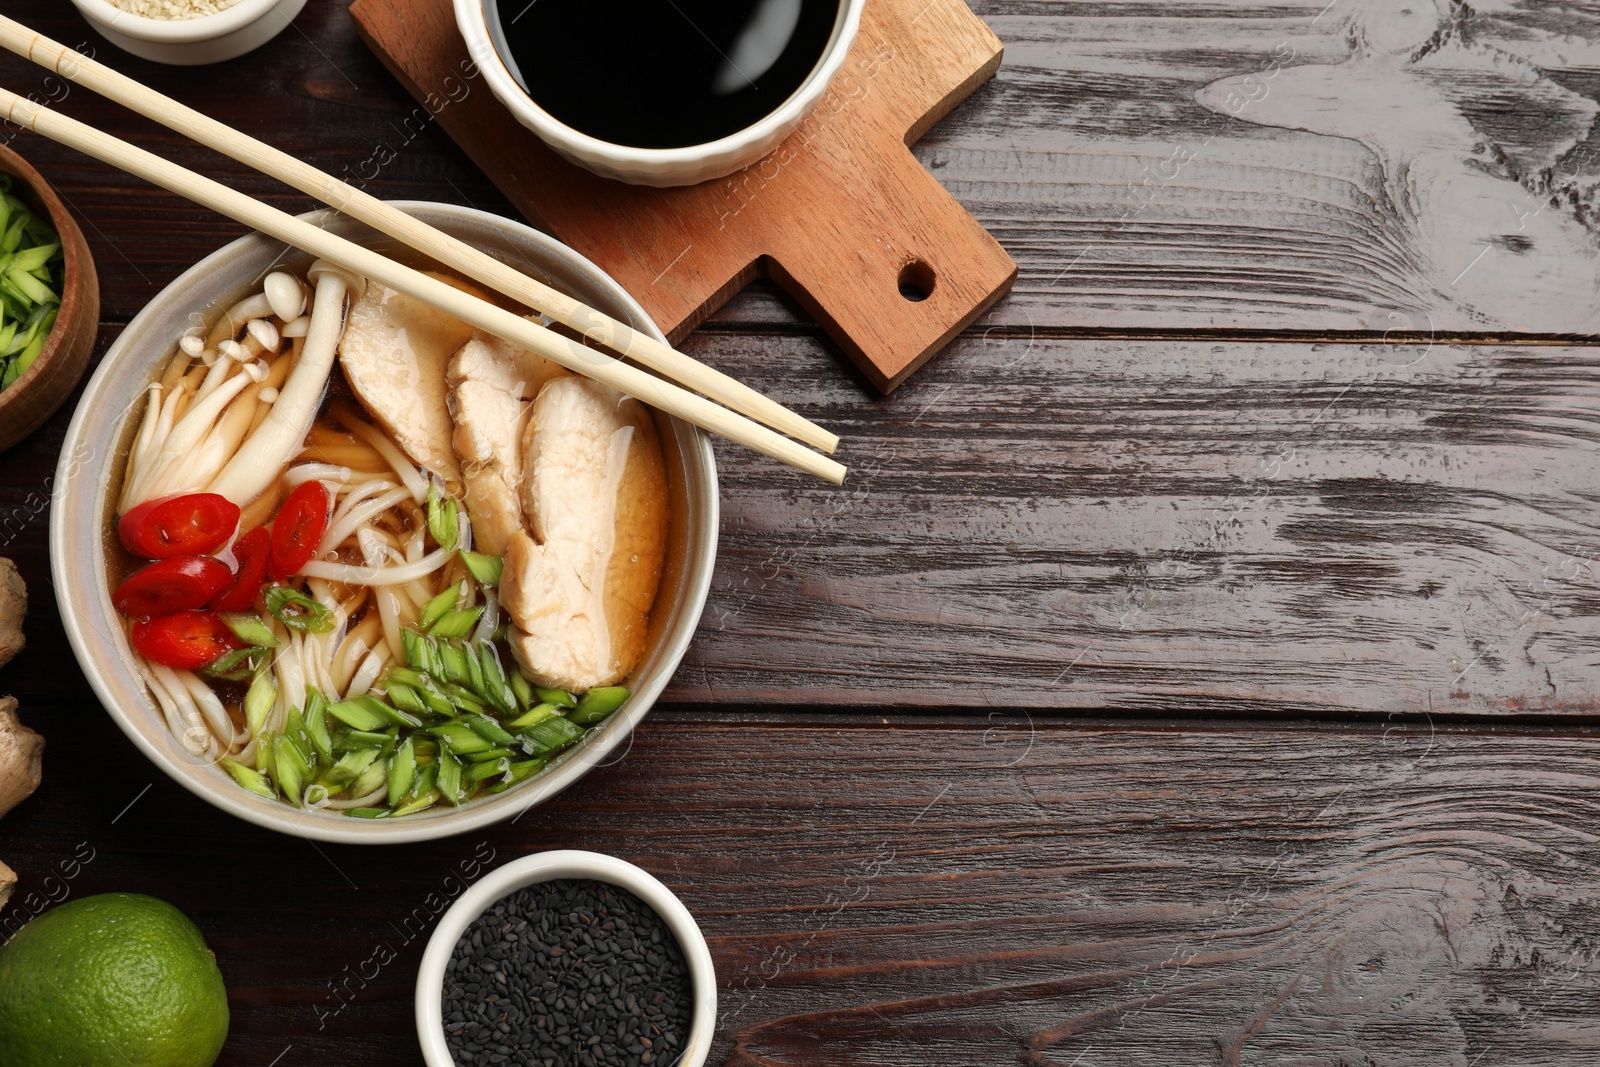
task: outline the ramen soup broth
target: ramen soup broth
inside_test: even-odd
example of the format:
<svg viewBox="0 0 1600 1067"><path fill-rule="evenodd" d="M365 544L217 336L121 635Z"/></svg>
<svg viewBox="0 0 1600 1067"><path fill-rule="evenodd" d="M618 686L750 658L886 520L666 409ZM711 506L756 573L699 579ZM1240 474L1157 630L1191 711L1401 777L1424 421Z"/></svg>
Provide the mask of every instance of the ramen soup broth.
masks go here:
<svg viewBox="0 0 1600 1067"><path fill-rule="evenodd" d="M137 632L153 615L121 607L138 666L175 737L192 755L222 765L243 787L296 804L367 817L401 816L503 790L534 776L622 705L628 691L601 678L590 690L543 688L522 673L509 643L518 631L497 597L498 578L481 573L491 556L464 554L474 543L471 515L452 489L436 478L423 500L426 475L367 408L345 372L343 355L336 356L303 444L258 496L241 500L237 530L209 554L236 575L244 573L241 549L246 534L268 526L274 551L296 490L314 482L328 488L326 542L293 574L248 587L254 599L247 608L213 609L209 602L192 606L216 620L252 619L260 646L245 660L185 668L156 658ZM209 437L244 403L255 412L237 423L259 428L306 353L305 325L317 316L314 304L301 315L300 329L261 308L263 297L245 293L193 316L189 340L208 338L204 356L176 352L155 371L152 400L134 413L112 507L118 518L143 503L171 499L165 492L133 494L140 479L159 480L168 450L146 438L152 415L175 402L177 423L208 396L231 395ZM121 595L131 578L153 566L149 554L133 554L114 520L106 534L111 587ZM224 314L254 298L257 338L281 333L277 344L230 363L220 352L251 336L243 321L225 342ZM320 628L308 628L299 609L280 610L272 590L291 590L306 601ZM421 269L437 268L408 250L387 249ZM339 320L347 336L355 316L353 297ZM286 272L302 281L308 304L314 288L302 269ZM381 582L353 577L362 570L398 576ZM458 544L440 543L453 523L460 524ZM387 315L389 293L371 289ZM186 483L178 496L201 492Z"/></svg>

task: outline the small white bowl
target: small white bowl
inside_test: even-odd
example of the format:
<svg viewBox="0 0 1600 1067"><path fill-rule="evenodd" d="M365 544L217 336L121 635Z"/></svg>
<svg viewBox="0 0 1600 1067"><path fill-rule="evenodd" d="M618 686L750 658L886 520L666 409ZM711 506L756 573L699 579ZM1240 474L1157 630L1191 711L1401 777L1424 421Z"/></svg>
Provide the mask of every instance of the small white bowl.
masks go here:
<svg viewBox="0 0 1600 1067"><path fill-rule="evenodd" d="M191 66L218 63L241 56L263 45L283 31L303 8L307 0L244 0L216 14L183 20L165 20L132 15L104 0L72 0L80 12L109 42L136 56L173 65Z"/></svg>
<svg viewBox="0 0 1600 1067"><path fill-rule="evenodd" d="M716 986L714 968L707 943L692 915L672 891L642 868L618 858L583 850L559 850L534 854L509 863L484 876L444 913L430 939L419 968L415 998L415 1018L426 1067L455 1067L443 1028L442 997L446 966L468 927L500 899L527 886L562 879L596 880L631 891L661 917L679 943L689 970L694 1002L688 1041L675 1067L702 1067L709 1053L716 1019Z"/></svg>
<svg viewBox="0 0 1600 1067"><path fill-rule="evenodd" d="M493 93L521 124L530 129L567 160L603 176L633 184L666 187L690 185L728 175L757 162L789 135L818 103L843 64L858 32L865 0L842 0L830 42L810 75L783 104L755 124L735 134L704 144L668 149L647 149L621 145L594 138L561 122L532 100L511 74L495 49L482 0L454 0L456 20L471 56Z"/></svg>

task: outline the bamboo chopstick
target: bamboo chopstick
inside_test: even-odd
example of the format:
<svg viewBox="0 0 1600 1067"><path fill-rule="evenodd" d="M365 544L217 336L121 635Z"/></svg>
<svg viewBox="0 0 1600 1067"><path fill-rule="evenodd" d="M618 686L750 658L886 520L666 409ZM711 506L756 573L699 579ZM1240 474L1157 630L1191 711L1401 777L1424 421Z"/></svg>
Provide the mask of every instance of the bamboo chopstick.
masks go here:
<svg viewBox="0 0 1600 1067"><path fill-rule="evenodd" d="M0 87L0 117L183 196L257 230L433 306L468 323L735 442L838 485L843 483L846 467L705 398L599 352L444 283L85 124L35 104Z"/></svg>
<svg viewBox="0 0 1600 1067"><path fill-rule="evenodd" d="M155 91L0 14L0 46L281 181L373 227L610 348L759 422L832 454L839 444L838 436L809 421L753 389L512 268L485 253L316 168Z"/></svg>

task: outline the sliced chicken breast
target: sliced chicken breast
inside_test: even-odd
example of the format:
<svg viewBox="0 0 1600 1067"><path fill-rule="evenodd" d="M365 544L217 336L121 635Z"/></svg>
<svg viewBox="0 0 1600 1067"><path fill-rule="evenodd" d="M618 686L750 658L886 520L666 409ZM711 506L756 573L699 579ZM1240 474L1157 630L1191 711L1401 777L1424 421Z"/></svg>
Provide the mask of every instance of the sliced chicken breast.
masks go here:
<svg viewBox="0 0 1600 1067"><path fill-rule="evenodd" d="M521 493L523 436L532 408L532 400L547 382L568 373L556 363L477 330L452 358L448 368L449 404L454 423L452 442L465 486L464 501L473 525L475 548L491 555L504 555L513 535L522 529Z"/></svg>
<svg viewBox="0 0 1600 1067"><path fill-rule="evenodd" d="M499 594L513 626L509 645L525 673L538 684L579 691L622 681L639 661L648 641L648 619L659 585L667 532L667 493L664 462L655 426L644 405L592 380L571 375L553 380L538 393L525 435L523 499L532 537L520 530L510 537Z"/></svg>
<svg viewBox="0 0 1600 1067"><path fill-rule="evenodd" d="M451 442L453 426L447 404L446 365L474 332L471 326L428 305L374 282L351 308L339 352L345 376L367 411L390 433L412 460L459 488L461 474ZM450 276L436 273L431 276L482 298L482 292Z"/></svg>

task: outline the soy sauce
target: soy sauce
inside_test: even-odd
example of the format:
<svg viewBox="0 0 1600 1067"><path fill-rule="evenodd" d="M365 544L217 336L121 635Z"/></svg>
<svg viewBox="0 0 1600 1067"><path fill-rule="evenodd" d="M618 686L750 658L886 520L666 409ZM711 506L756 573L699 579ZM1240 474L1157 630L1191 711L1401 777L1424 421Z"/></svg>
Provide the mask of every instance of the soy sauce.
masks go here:
<svg viewBox="0 0 1600 1067"><path fill-rule="evenodd" d="M638 148L668 148L698 145L736 133L778 109L811 74L826 49L839 14L841 0L486 0L489 27L502 59L532 99L562 123L601 140Z"/></svg>

